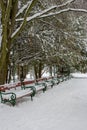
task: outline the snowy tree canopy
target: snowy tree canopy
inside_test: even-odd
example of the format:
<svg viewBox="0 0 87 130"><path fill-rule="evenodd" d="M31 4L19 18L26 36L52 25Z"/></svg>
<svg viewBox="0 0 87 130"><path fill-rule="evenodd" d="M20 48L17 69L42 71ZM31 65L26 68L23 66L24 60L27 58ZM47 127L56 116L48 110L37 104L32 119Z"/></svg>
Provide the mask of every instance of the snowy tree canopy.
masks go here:
<svg viewBox="0 0 87 130"><path fill-rule="evenodd" d="M62 64L67 64L70 60L70 67L71 65L75 66L81 63L86 63L86 47L84 46L87 42L83 39L86 39L86 24L82 22L87 13L87 12L86 8L81 7L78 2L77 0L48 0L50 1L44 0L14 0L1 0L0 2L1 20L1 24L0 28L1 32L1 40L0 61L0 72L0 78L2 74L3 75L1 80L0 82L3 80L2 84L5 81L8 74L8 68L11 64L9 60L10 54L11 49L13 49L15 45L15 42L19 42L21 44L21 48L24 43L29 43L25 46L30 45L31 40L31 44L35 46L33 48L35 49L29 49L33 47L29 46L27 53L28 54L26 54L23 49L23 53L24 57L21 57L21 61L24 59L26 59L35 55L35 51L33 54L30 50L36 51L36 53L38 49L38 51L37 55L39 55L38 58L42 58L42 60L46 62L51 64L56 62L57 64L61 63ZM32 38L37 40L37 47L30 38L30 34L34 37ZM44 56L45 57L41 57L40 52L41 54L41 51ZM79 19L80 16L82 16L82 20ZM28 55L32 54L34 55L28 56ZM19 52L15 51L17 55L17 53ZM17 40L20 39L19 41Z"/></svg>

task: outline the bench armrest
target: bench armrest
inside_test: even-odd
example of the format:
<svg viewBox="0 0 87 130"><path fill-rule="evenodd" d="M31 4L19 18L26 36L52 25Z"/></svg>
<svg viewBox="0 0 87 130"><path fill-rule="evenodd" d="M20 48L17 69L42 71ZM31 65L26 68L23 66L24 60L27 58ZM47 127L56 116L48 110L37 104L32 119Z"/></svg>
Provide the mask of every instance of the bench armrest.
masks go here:
<svg viewBox="0 0 87 130"><path fill-rule="evenodd" d="M14 106L16 102L16 94L12 92L7 93L5 92L0 92L1 100L2 104L3 103L9 102Z"/></svg>

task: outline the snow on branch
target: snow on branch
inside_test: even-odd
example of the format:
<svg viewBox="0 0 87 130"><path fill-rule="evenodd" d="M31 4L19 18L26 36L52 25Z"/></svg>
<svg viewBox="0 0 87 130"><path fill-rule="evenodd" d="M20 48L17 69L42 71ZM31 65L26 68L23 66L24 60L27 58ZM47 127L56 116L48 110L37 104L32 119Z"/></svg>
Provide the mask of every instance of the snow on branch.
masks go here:
<svg viewBox="0 0 87 130"><path fill-rule="evenodd" d="M27 21L31 21L31 20L40 16L52 10L53 9L54 9L58 6L53 6L40 12L33 15L34 16L28 17L27 16ZM25 19L23 18L19 18L21 19L16 19L16 21L23 21Z"/></svg>
<svg viewBox="0 0 87 130"><path fill-rule="evenodd" d="M16 15L17 18L21 13L23 13L24 10L29 6L30 2L29 0L27 3L28 4L26 4L21 8L19 10L17 14Z"/></svg>
<svg viewBox="0 0 87 130"><path fill-rule="evenodd" d="M41 15L40 18L49 17L51 16L60 14L66 12L72 11L76 12L80 12L87 13L87 10L83 9L78 9L70 8L66 8L68 9L64 9L54 13L44 14L46 15Z"/></svg>
<svg viewBox="0 0 87 130"><path fill-rule="evenodd" d="M76 12L80 12L87 13L87 10L83 9L79 9L69 8L64 9L57 12L46 14L44 13L46 13L55 7L56 6L52 6L52 7L43 11L39 13L37 13L30 17L27 17L27 22L29 22L34 19L36 18L40 18L49 17L51 16L60 14L66 12L72 11ZM19 18L21 19L16 19L16 21L23 21L25 19L23 18Z"/></svg>
<svg viewBox="0 0 87 130"><path fill-rule="evenodd" d="M71 11L80 12L87 13L87 10L85 9L80 9L68 8L70 12Z"/></svg>
<svg viewBox="0 0 87 130"><path fill-rule="evenodd" d="M39 17L47 17L59 14L66 12L72 11L77 12L82 12L87 13L87 10L83 9L78 9L70 8L66 8L68 9L64 9L57 12L48 14L49 15L43 15Z"/></svg>
<svg viewBox="0 0 87 130"><path fill-rule="evenodd" d="M32 20L43 14L44 14L49 11L56 7L57 6L53 6L50 8L45 10L40 13L37 13L30 17L26 17L28 18L26 20L30 22ZM22 19L18 19L15 21L23 21L23 22L20 26L20 27L16 29L16 31L12 34L11 38L13 38L19 31L22 27L25 20L23 19L25 18L20 18Z"/></svg>
<svg viewBox="0 0 87 130"><path fill-rule="evenodd" d="M70 4L76 0L70 0L62 4L57 6L57 8L59 8L67 5Z"/></svg>
<svg viewBox="0 0 87 130"><path fill-rule="evenodd" d="M36 18L50 17L51 16L63 13L63 12L74 11L78 11L87 13L87 10L83 9L78 9L68 8L61 10L57 12L52 13L54 12L50 13L48 13L54 9L62 7L67 5L75 1L76 0L70 0L62 4L57 6L57 5L51 7L40 12L35 14L32 16L28 17L29 13L30 13L32 8L35 4L37 0L32 0L32 1L28 6L25 13L24 18L18 19L15 20L18 21L22 21L22 22L19 28L13 33L11 39L12 37L12 40L21 32L23 28L26 24L27 20L29 22Z"/></svg>
<svg viewBox="0 0 87 130"><path fill-rule="evenodd" d="M30 4L28 6L26 10L24 15L24 19L22 23L18 29L12 34L11 39L12 40L20 33L26 24L27 21L26 20L28 15L31 11L33 6L36 4L37 0L32 0Z"/></svg>
<svg viewBox="0 0 87 130"><path fill-rule="evenodd" d="M34 16L28 17L27 16L27 21L31 21L33 19L39 16L49 12L54 9L62 7L67 5L75 1L76 0L70 0L62 4L57 6L58 5L52 6L51 7L40 12L33 15ZM23 18L19 18L21 19L16 19L16 21L23 21L25 19Z"/></svg>

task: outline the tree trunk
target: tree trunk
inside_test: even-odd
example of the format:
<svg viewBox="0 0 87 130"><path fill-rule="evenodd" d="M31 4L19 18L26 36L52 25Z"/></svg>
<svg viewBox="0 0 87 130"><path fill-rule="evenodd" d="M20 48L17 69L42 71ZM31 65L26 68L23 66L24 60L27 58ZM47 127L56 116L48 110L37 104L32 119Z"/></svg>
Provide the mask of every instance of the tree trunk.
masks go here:
<svg viewBox="0 0 87 130"><path fill-rule="evenodd" d="M38 69L36 64L35 63L34 67L35 79L38 79L38 70L36 69Z"/></svg>
<svg viewBox="0 0 87 130"><path fill-rule="evenodd" d="M11 38L11 37L15 23L15 18L17 9L18 1L19 0L16 0L12 1L14 0L5 1L1 0L0 3L1 1L1 13L2 11L1 15L2 31L2 40L1 45L0 60L0 84L2 84L6 83L7 78L8 74L9 56L10 54L10 48L12 43Z"/></svg>
<svg viewBox="0 0 87 130"><path fill-rule="evenodd" d="M50 76L52 76L52 66L50 66L49 69Z"/></svg>
<svg viewBox="0 0 87 130"><path fill-rule="evenodd" d="M34 65L34 69L35 77L36 79L41 78L43 66L42 62L38 62L40 63L35 63Z"/></svg>
<svg viewBox="0 0 87 130"><path fill-rule="evenodd" d="M40 79L42 75L42 63L40 61L39 66L39 73L38 71L39 74L38 75Z"/></svg>
<svg viewBox="0 0 87 130"><path fill-rule="evenodd" d="M11 79L11 74L12 76L11 71L12 69L10 65L9 67L7 77L6 83L10 83Z"/></svg>
<svg viewBox="0 0 87 130"><path fill-rule="evenodd" d="M9 59L9 55L7 54L5 58L4 59L4 60L2 60L1 59L3 59L4 56L5 55L2 56L0 60L2 62L0 65L0 84L2 84L6 83L8 73L8 69Z"/></svg>
<svg viewBox="0 0 87 130"><path fill-rule="evenodd" d="M21 25L20 23L20 27L14 35L12 37L14 27L15 25L15 21L18 8L18 0L0 0L1 16L2 32L2 41L0 51L1 51L0 54L0 84L4 84L6 82L8 70L9 61L10 49L12 42L16 36L20 35L19 34L22 30L26 24L27 21L26 20L27 17L31 11L33 6L36 4L37 0L33 0L29 6L27 8L24 15L24 19L22 23Z"/></svg>

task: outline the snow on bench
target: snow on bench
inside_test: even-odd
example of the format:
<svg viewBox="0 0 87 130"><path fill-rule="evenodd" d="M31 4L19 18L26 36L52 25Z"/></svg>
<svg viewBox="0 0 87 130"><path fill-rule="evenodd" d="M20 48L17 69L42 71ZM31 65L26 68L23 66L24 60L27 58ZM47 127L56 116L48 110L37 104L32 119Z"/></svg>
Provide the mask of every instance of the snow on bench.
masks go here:
<svg viewBox="0 0 87 130"><path fill-rule="evenodd" d="M32 96L30 95L34 92L30 89L26 90L23 90L15 93L16 95L17 100L19 98L21 98L25 96Z"/></svg>
<svg viewBox="0 0 87 130"><path fill-rule="evenodd" d="M14 106L15 105L17 100L24 97L29 96L31 96L31 100L32 100L32 96L33 97L35 93L32 87L32 90L30 87L29 89L23 90L16 92L17 91L13 92L0 92L1 98L1 103L4 103L9 102Z"/></svg>
<svg viewBox="0 0 87 130"><path fill-rule="evenodd" d="M53 77L49 79L45 79L44 81L39 81L38 83L38 81L35 83L27 85L20 86L21 88L21 90L20 91L8 92L4 92L0 91L1 101L3 103L9 102L14 106L15 105L17 100L26 96L31 96L31 101L32 99L32 98L37 92L42 90L43 92L46 91L47 87L51 86L52 88L55 84L59 84L59 82L61 82L67 79L67 77L62 75L63 76L57 77Z"/></svg>
<svg viewBox="0 0 87 130"><path fill-rule="evenodd" d="M45 85L46 83L47 87L51 86L52 87L57 83L54 79L53 77L49 79L46 79L45 81Z"/></svg>
<svg viewBox="0 0 87 130"><path fill-rule="evenodd" d="M36 92L40 91L41 89L44 93L45 89L45 85L44 87L41 83L41 85L35 85L34 87L36 88Z"/></svg>
<svg viewBox="0 0 87 130"><path fill-rule="evenodd" d="M31 96L31 101L32 99L32 98L35 94L37 92L42 90L44 92L46 90L46 86L45 88L44 84L40 84L38 85L32 84L34 85L24 86L25 87L21 89L23 90L11 92L0 92L1 98L1 102L4 103L9 102L14 106L15 105L17 100L26 96Z"/></svg>
<svg viewBox="0 0 87 130"><path fill-rule="evenodd" d="M40 83L37 82L29 85L26 85L22 86L22 89L32 88L32 86L34 90L35 92L35 93L42 90L43 92L46 91L46 86L44 82L38 82Z"/></svg>
<svg viewBox="0 0 87 130"><path fill-rule="evenodd" d="M53 83L55 84L59 84L60 82L59 78L55 77L53 79Z"/></svg>

